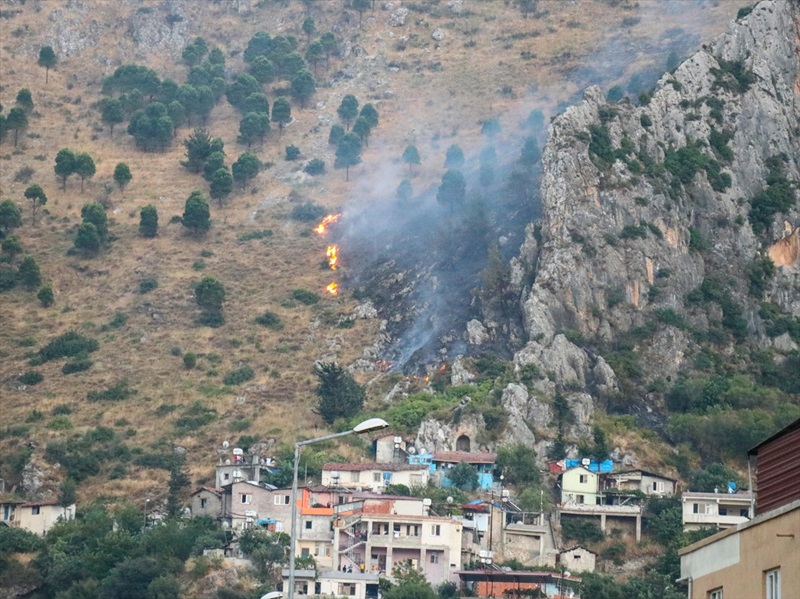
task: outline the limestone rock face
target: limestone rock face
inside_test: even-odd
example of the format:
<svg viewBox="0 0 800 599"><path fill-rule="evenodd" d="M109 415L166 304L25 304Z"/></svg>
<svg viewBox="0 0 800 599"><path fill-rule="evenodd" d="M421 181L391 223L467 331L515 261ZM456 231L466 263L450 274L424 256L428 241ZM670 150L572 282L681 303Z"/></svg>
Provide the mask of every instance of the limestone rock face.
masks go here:
<svg viewBox="0 0 800 599"><path fill-rule="evenodd" d="M800 4L791 0L763 0L747 16L659 81L648 104L607 103L599 88L588 88L582 100L552 120L542 160L541 229L529 227L517 259L511 263L512 285L533 281L521 291L523 322L529 341L514 357L517 370L532 363L547 377L533 383L540 393L567 392L585 427L591 417L590 398L618 392L617 378L608 363L570 341L582 338L608 343L637 327L656 322L654 333L635 343L640 363L659 366L645 369L644 380L674 377L685 364L694 341L680 329L680 320L704 328L706 317L686 309L683 299L709 276L725 278L752 334L763 334L758 313L760 302L748 294L748 266L758 257L769 254L777 268L764 297L795 316L800 314L800 269L798 265L799 204L777 216L761 237L749 225L750 199L767 186L768 158L784 155L784 173L789 180L800 180ZM727 188L701 170L677 187L667 172L646 172L644 164L663 165L666 155L693 144L731 178ZM590 149L592 134L603 129L614 149L629 148L627 158L617 152L604 165ZM729 157L721 155L711 139L722 131L729 132ZM744 86L732 74L735 64L753 76ZM697 238L705 239L705 251L696 251Z"/></svg>
<svg viewBox="0 0 800 599"><path fill-rule="evenodd" d="M416 448L422 448L429 453L448 451L456 451L456 440L462 436L467 436L471 441L470 450L479 452L480 448L476 440L480 432L485 429L485 423L482 416L474 414L468 414L447 422L443 422L430 418L424 420L419 428L415 443Z"/></svg>

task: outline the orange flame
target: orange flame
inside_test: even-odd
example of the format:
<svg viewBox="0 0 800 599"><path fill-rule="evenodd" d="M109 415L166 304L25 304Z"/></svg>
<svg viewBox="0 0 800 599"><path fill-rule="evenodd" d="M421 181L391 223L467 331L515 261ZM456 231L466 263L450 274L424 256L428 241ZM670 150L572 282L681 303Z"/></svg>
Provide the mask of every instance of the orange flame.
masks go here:
<svg viewBox="0 0 800 599"><path fill-rule="evenodd" d="M338 262L338 245L332 245L328 246L326 254L328 259L329 267L330 265L331 270L336 270Z"/></svg>
<svg viewBox="0 0 800 599"><path fill-rule="evenodd" d="M326 231L327 226L337 221L342 215L340 212L335 214L330 214L325 217L314 230L318 235L323 235Z"/></svg>
<svg viewBox="0 0 800 599"><path fill-rule="evenodd" d="M330 294L334 296L338 295L338 284L335 282L333 282L326 286L326 291L330 293Z"/></svg>
<svg viewBox="0 0 800 599"><path fill-rule="evenodd" d="M439 369L440 372L442 372L446 370L446 364L442 364Z"/></svg>

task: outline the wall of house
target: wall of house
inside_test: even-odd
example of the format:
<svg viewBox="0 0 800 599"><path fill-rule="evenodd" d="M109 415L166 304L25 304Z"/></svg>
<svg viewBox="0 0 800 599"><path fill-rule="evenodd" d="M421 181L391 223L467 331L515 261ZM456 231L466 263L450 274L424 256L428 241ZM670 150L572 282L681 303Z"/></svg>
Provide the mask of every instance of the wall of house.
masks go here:
<svg viewBox="0 0 800 599"><path fill-rule="evenodd" d="M751 525L736 533L728 534L720 539L686 555L681 556L681 574L692 578L689 599L707 599L709 591L722 588L725 597L765 597L765 572L780 567L782 598L800 597L800 550L800 504L778 516L757 524Z"/></svg>
<svg viewBox="0 0 800 599"><path fill-rule="evenodd" d="M712 498L706 497L694 498L689 495L684 494L682 501L682 509L684 529L691 530L709 526L718 526L724 528L730 527L748 520L748 516L742 513L749 514L750 502L746 499L733 499L725 494L719 494L718 498ZM728 513L722 516L720 509ZM697 504L697 513L694 512L695 504Z"/></svg>
<svg viewBox="0 0 800 599"><path fill-rule="evenodd" d="M190 506L192 516L196 517L201 516L205 516L214 519L220 518L223 515L224 503L222 496L207 490L202 490L192 495ZM205 500L205 504L203 507L203 500Z"/></svg>
<svg viewBox="0 0 800 599"><path fill-rule="evenodd" d="M675 492L675 483L672 481L663 479L658 477L654 477L643 473L642 477L640 490L647 495L653 495L672 496ZM663 491L653 490L654 483L657 485L663 485Z"/></svg>
<svg viewBox="0 0 800 599"><path fill-rule="evenodd" d="M596 564L596 557L594 553L583 548L577 548L571 551L559 554L559 564L572 573L577 572L594 572Z"/></svg>
<svg viewBox="0 0 800 599"><path fill-rule="evenodd" d="M582 468L566 471L562 476L562 488L561 499L562 503L581 503L591 505L596 504L596 500L598 488L598 475ZM581 476L585 476L585 482L581 482ZM579 501L579 495L583 495L583 501Z"/></svg>
<svg viewBox="0 0 800 599"><path fill-rule="evenodd" d="M75 516L75 506L74 504L66 508L56 505L47 505L39 506L39 514L34 514L34 507L30 506L18 506L16 510L16 519L19 527L38 535L43 535L60 519L72 520Z"/></svg>

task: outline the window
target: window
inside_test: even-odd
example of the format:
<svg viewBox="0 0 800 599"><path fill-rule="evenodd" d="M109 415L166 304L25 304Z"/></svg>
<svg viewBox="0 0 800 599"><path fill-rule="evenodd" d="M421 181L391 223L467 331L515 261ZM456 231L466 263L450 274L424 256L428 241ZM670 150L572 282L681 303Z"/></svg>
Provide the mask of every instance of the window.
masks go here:
<svg viewBox="0 0 800 599"><path fill-rule="evenodd" d="M726 506L721 506L723 505L719 506L719 515L722 516L727 516L728 514L728 510Z"/></svg>
<svg viewBox="0 0 800 599"><path fill-rule="evenodd" d="M380 483L382 479L381 474L380 472L374 472L373 475L373 482L378 483Z"/></svg>
<svg viewBox="0 0 800 599"><path fill-rule="evenodd" d="M244 494L244 493L240 495L241 499L241 504L251 504L252 502L252 495L250 494Z"/></svg>
<svg viewBox="0 0 800 599"><path fill-rule="evenodd" d="M723 599L723 588L719 588L709 592L707 596L708 598L709 599Z"/></svg>
<svg viewBox="0 0 800 599"><path fill-rule="evenodd" d="M579 475L579 482L582 484L586 484L588 481L588 475Z"/></svg>
<svg viewBox="0 0 800 599"><path fill-rule="evenodd" d="M200 501L200 508L205 508L207 503L207 499L205 498L201 498Z"/></svg>
<svg viewBox="0 0 800 599"><path fill-rule="evenodd" d="M693 512L694 514L698 514L699 512L699 504L697 503L693 503Z"/></svg>
<svg viewBox="0 0 800 599"><path fill-rule="evenodd" d="M780 568L768 571L765 572L766 595L766 599L781 599L781 583Z"/></svg>
<svg viewBox="0 0 800 599"><path fill-rule="evenodd" d="M33 506L32 509L32 515L39 515L40 513L40 506Z"/></svg>
<svg viewBox="0 0 800 599"><path fill-rule="evenodd" d="M749 508L741 508L740 511L740 516L743 517L749 518L750 517Z"/></svg>
<svg viewBox="0 0 800 599"><path fill-rule="evenodd" d="M438 564L439 562L439 554L437 553L431 553L430 556L430 563L433 564Z"/></svg>
<svg viewBox="0 0 800 599"><path fill-rule="evenodd" d="M432 535L435 536L441 536L441 525L437 524L433 525L432 526Z"/></svg>
<svg viewBox="0 0 800 599"><path fill-rule="evenodd" d="M310 557L310 552L309 548L302 548L301 551L301 556L302 558L306 558Z"/></svg>
<svg viewBox="0 0 800 599"><path fill-rule="evenodd" d="M228 480L230 479L230 474L228 473L224 473L223 476L223 480L227 481Z"/></svg>
<svg viewBox="0 0 800 599"><path fill-rule="evenodd" d="M275 496L274 497L274 505L289 505L290 503L290 496L288 495L277 495Z"/></svg>
<svg viewBox="0 0 800 599"><path fill-rule="evenodd" d="M305 530L311 530L312 528L312 521L310 520L308 520L304 522L304 526Z"/></svg>
<svg viewBox="0 0 800 599"><path fill-rule="evenodd" d="M350 473L351 477L351 482L359 482L360 478L360 472L356 471L353 471Z"/></svg>
<svg viewBox="0 0 800 599"><path fill-rule="evenodd" d="M576 496L576 502L579 504L584 504L585 502L585 496L581 494L580 494Z"/></svg>

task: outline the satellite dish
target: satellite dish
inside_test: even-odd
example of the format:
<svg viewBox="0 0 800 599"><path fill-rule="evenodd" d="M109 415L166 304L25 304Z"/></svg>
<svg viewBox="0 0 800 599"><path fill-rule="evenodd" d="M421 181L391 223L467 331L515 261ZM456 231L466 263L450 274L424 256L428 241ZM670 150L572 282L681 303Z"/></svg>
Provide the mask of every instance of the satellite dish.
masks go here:
<svg viewBox="0 0 800 599"><path fill-rule="evenodd" d="M422 447L419 447L417 451L418 451L419 455L421 456L426 454L426 450Z"/></svg>
<svg viewBox="0 0 800 599"><path fill-rule="evenodd" d="M225 465L230 465L231 463L230 459L226 459L225 461Z"/></svg>
<svg viewBox="0 0 800 599"><path fill-rule="evenodd" d="M452 496L448 496L446 499L446 501L448 504L452 504L454 500Z"/></svg>
<svg viewBox="0 0 800 599"><path fill-rule="evenodd" d="M222 444L223 449L227 449L229 446L229 441L225 440Z"/></svg>
<svg viewBox="0 0 800 599"><path fill-rule="evenodd" d="M413 446L408 446L406 450L409 455L414 455L417 451L415 447Z"/></svg>
<svg viewBox="0 0 800 599"><path fill-rule="evenodd" d="M238 456L243 455L243 450L240 448L234 448L232 452L234 454L232 455Z"/></svg>

